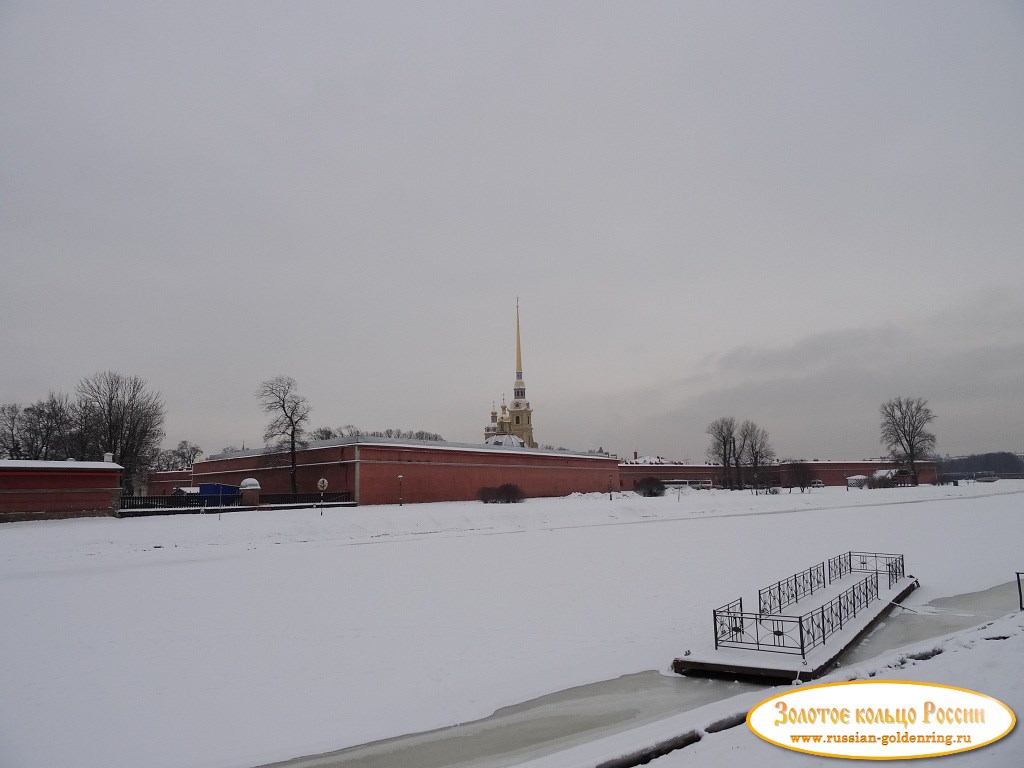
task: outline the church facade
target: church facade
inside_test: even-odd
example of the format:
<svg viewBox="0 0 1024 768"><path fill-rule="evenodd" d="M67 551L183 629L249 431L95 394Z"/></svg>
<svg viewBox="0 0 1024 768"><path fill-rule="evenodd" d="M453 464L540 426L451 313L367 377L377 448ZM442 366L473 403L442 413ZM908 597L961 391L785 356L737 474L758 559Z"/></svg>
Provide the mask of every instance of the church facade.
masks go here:
<svg viewBox="0 0 1024 768"><path fill-rule="evenodd" d="M526 390L523 373L519 305L517 299L516 308L516 368L512 403L507 405L503 394L500 410L492 406L489 422L484 429L484 440L485 444L509 447L519 447L538 448L533 431L533 413L530 403L526 398Z"/></svg>

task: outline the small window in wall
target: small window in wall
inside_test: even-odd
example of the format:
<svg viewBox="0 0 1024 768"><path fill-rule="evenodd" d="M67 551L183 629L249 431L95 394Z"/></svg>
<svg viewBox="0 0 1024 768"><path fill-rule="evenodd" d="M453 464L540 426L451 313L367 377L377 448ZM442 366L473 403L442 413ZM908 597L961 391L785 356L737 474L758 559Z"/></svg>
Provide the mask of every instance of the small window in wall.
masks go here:
<svg viewBox="0 0 1024 768"><path fill-rule="evenodd" d="M515 418L515 422L518 426L520 423L520 416L517 415Z"/></svg>

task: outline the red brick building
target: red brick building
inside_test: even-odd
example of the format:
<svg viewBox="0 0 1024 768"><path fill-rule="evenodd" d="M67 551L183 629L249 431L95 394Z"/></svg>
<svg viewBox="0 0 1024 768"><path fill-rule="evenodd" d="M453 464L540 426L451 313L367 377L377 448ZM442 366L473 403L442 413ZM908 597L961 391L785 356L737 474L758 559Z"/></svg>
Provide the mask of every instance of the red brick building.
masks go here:
<svg viewBox="0 0 1024 768"><path fill-rule="evenodd" d="M814 460L802 462L791 462L778 465L781 486L796 485L795 476L805 466L812 479L821 480L826 486L847 486L847 478L855 476L865 476L870 478L874 473L880 470L899 469L901 465L895 462L883 460L839 461L824 460L825 461ZM937 482L937 468L935 462L917 462L918 483L922 484L933 484Z"/></svg>
<svg viewBox="0 0 1024 768"><path fill-rule="evenodd" d="M316 493L319 478L328 480L328 493L350 493L353 500L361 504L413 503L477 499L480 489L511 483L519 486L528 497L562 496L577 492L619 490L618 459L606 456L510 447L377 439L342 438L314 443L297 452L297 484L299 493ZM265 449L219 455L195 463L191 473L152 473L148 485L150 495L164 495L182 484L220 483L237 486L247 477L258 479L263 493L286 493L290 491L290 461L288 451Z"/></svg>
<svg viewBox="0 0 1024 768"><path fill-rule="evenodd" d="M667 483L694 483L709 482L714 486L722 485L722 466L710 464L679 464L666 462L660 463L639 463L627 462L619 465L619 485L622 490L633 490L636 486L637 482L648 477L653 477Z"/></svg>
<svg viewBox="0 0 1024 768"><path fill-rule="evenodd" d="M82 516L111 515L117 513L121 493L120 484L123 467L110 462L39 461L0 460L0 521L26 520Z"/></svg>
<svg viewBox="0 0 1024 768"><path fill-rule="evenodd" d="M650 476L665 481L723 484L722 466L713 464L625 463L608 456L491 445L475 445L378 438L343 438L313 443L296 453L298 493L315 494L319 478L328 480L328 493L347 493L359 504L414 503L477 499L480 489L511 483L519 486L527 497L563 496L576 492L632 491L639 480ZM247 477L258 480L262 493L290 493L290 462L287 450L265 449L218 455L196 463L191 471L151 473L148 485L150 495L167 495L177 486L216 483L237 486ZM871 475L877 470L895 467L891 461L832 462L813 461L781 464L761 468L761 480L775 485L798 486L800 466L809 474L805 481L818 480L833 486L845 486L849 475ZM935 465L927 462L918 467L922 484L935 481Z"/></svg>
<svg viewBox="0 0 1024 768"><path fill-rule="evenodd" d="M876 471L899 468L897 463L883 460L839 461L815 461L786 462L759 468L759 482L786 487L799 486L802 473L805 484L819 479L827 486L846 486L848 477L860 475L871 477ZM620 484L623 490L633 490L638 481L647 477L654 477L665 482L679 481L696 482L710 481L713 486L722 486L724 474L722 466L713 464L675 464L667 462L653 463L638 460L619 465ZM937 481L936 466L934 462L920 462L917 466L920 484L931 484ZM754 481L751 468L744 468L744 483L751 485Z"/></svg>

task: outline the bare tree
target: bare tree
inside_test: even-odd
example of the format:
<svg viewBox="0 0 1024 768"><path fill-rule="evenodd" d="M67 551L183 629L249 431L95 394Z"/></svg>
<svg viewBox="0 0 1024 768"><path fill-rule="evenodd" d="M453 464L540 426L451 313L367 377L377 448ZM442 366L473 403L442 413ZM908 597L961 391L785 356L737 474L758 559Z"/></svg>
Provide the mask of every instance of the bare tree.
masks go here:
<svg viewBox="0 0 1024 768"><path fill-rule="evenodd" d="M298 394L296 380L287 376L278 376L261 383L256 394L265 412L274 416L264 432L264 440L268 442L278 437L289 446L290 458L290 476L292 493L297 494L296 450L302 439L311 409L305 397Z"/></svg>
<svg viewBox="0 0 1024 768"><path fill-rule="evenodd" d="M798 486L802 494L810 486L814 479L814 470L806 463L797 461L795 462L790 462L789 473L789 483L791 488L794 485Z"/></svg>
<svg viewBox="0 0 1024 768"><path fill-rule="evenodd" d="M881 404L880 412L881 443L887 447L893 460L909 465L913 483L918 484L916 464L935 450L936 436L926 428L936 418L924 398L898 397Z"/></svg>
<svg viewBox="0 0 1024 768"><path fill-rule="evenodd" d="M68 436L73 424L72 407L70 400L66 394L50 392L46 400L41 400L25 408L22 414L21 427L22 450L25 458L36 460L62 460L68 458Z"/></svg>
<svg viewBox="0 0 1024 768"><path fill-rule="evenodd" d="M350 424L333 429L329 427L321 427L311 433L312 439L328 439L350 437L361 438L385 437L389 438L408 439L437 442L444 442L445 438L440 434L422 430L404 430L397 428L393 428L382 430L364 430Z"/></svg>
<svg viewBox="0 0 1024 768"><path fill-rule="evenodd" d="M17 460L25 458L22 449L22 438L21 434L23 409L20 404L14 403L0 404L0 457Z"/></svg>
<svg viewBox="0 0 1024 768"><path fill-rule="evenodd" d="M188 469L192 467L195 462L203 453L202 448L197 445L186 440L182 440L173 451L181 463L182 469Z"/></svg>
<svg viewBox="0 0 1024 768"><path fill-rule="evenodd" d="M130 493L134 484L153 463L160 450L159 446L164 436L163 426L165 415L164 405L159 393L148 391L146 381L137 376L126 376L110 370L82 379L77 387L76 420L75 429L80 430L74 448L82 453L74 458L100 460L105 452L112 452L115 461L124 467L123 487Z"/></svg>
<svg viewBox="0 0 1024 768"><path fill-rule="evenodd" d="M731 468L733 464L733 459L736 454L736 423L734 417L720 417L709 424L705 432L712 439L706 453L708 460L720 463L723 467L723 484L728 487L733 487Z"/></svg>
<svg viewBox="0 0 1024 768"><path fill-rule="evenodd" d="M732 456L734 469L735 487L741 490L744 486L742 466L746 463L747 447L747 442L751 436L750 427L753 423L747 420L738 428L733 439ZM749 427L744 430L744 426Z"/></svg>
<svg viewBox="0 0 1024 768"><path fill-rule="evenodd" d="M174 451L170 449L166 449L160 451L154 460L153 464L150 469L155 472L159 472L176 471L180 469L177 458Z"/></svg>
<svg viewBox="0 0 1024 768"><path fill-rule="evenodd" d="M310 438L317 441L322 440L328 440L337 438L342 436L331 427L319 427L309 433Z"/></svg>
<svg viewBox="0 0 1024 768"><path fill-rule="evenodd" d="M178 471L190 469L196 460L203 452L199 446L185 440L179 442L176 448L161 451L156 458L152 468L157 471Z"/></svg>
<svg viewBox="0 0 1024 768"><path fill-rule="evenodd" d="M775 461L775 452L770 442L768 432L750 420L745 420L740 426L739 430L744 448L741 458L744 464L752 469L755 488L759 484L761 468Z"/></svg>

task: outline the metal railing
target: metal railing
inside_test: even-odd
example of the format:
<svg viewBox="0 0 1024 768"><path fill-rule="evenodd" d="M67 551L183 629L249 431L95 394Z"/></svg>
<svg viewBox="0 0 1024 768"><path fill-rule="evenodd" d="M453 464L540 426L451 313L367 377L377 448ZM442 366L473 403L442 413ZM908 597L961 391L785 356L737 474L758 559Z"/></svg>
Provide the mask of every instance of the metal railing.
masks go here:
<svg viewBox="0 0 1024 768"><path fill-rule="evenodd" d="M846 552L827 559L829 582L841 579L843 576L852 572L851 552Z"/></svg>
<svg viewBox="0 0 1024 768"><path fill-rule="evenodd" d="M872 572L824 605L799 616L770 615L749 613L728 609L742 606L741 600L734 601L713 612L716 651L720 647L746 648L762 651L785 653L805 657L808 651L820 645L824 645L827 638L844 627L879 596L877 573Z"/></svg>
<svg viewBox="0 0 1024 768"><path fill-rule="evenodd" d="M185 494L184 495L144 496L120 496L120 509L124 510L147 509L199 509L208 507L213 508L225 506L237 506L239 498L238 494L222 495Z"/></svg>
<svg viewBox="0 0 1024 768"><path fill-rule="evenodd" d="M789 605L797 602L803 597L814 594L827 586L825 574L825 563L823 562L759 590L759 611L763 614L776 614Z"/></svg>
<svg viewBox="0 0 1024 768"><path fill-rule="evenodd" d="M240 506L240 494L174 494L159 496L120 496L120 510L169 509L196 509ZM271 494L260 494L259 505L291 505L316 506L322 503L327 504L348 503L352 502L352 494L347 492L323 493L316 492L293 494L289 493Z"/></svg>
<svg viewBox="0 0 1024 768"><path fill-rule="evenodd" d="M849 552L845 554L850 560L852 572L887 573L889 577L889 586L890 590L897 581L905 576L905 563L903 554L883 553Z"/></svg>
<svg viewBox="0 0 1024 768"><path fill-rule="evenodd" d="M739 598L717 609L716 612L727 613L743 613L743 607L742 598Z"/></svg>
<svg viewBox="0 0 1024 768"><path fill-rule="evenodd" d="M887 575L889 589L906 576L905 560L903 554L847 551L758 591L758 613L743 612L742 597L713 610L715 647L733 647L805 655L810 650L824 643L829 636L840 629L879 596L879 579L882 574ZM852 573L866 573L865 577L825 604L802 615L782 615L784 608ZM1017 574L1021 609L1024 610L1024 584L1022 572Z"/></svg>
<svg viewBox="0 0 1024 768"><path fill-rule="evenodd" d="M315 492L313 493L261 493L259 502L261 506L266 505L280 505L289 504L315 506L321 504L352 502L352 494L348 492L325 493Z"/></svg>
<svg viewBox="0 0 1024 768"><path fill-rule="evenodd" d="M869 573L863 580L855 584L825 605L800 617L802 626L802 636L804 640L803 654L817 646L825 644L825 639L839 630L879 596L878 573Z"/></svg>

